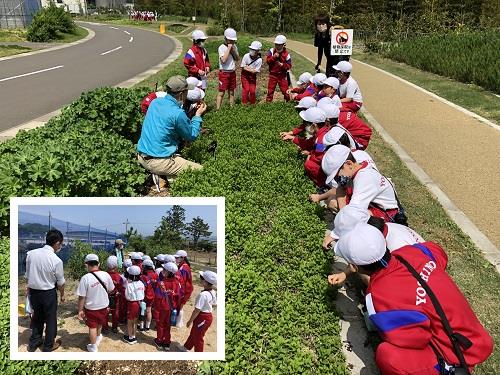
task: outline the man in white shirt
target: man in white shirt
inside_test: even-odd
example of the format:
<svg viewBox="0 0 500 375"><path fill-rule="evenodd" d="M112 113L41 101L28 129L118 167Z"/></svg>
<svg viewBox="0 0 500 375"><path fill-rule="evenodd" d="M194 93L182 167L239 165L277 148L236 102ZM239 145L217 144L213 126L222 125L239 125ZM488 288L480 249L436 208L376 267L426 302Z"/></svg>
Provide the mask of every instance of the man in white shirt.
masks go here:
<svg viewBox="0 0 500 375"><path fill-rule="evenodd" d="M26 274L28 290L27 291L33 311L32 322L32 332L28 347L28 351L33 352L39 347L43 345L42 351L47 352L56 350L61 344L60 340L55 341L55 337L57 333L57 295L56 286L59 291L61 303L65 301L64 294L64 288L65 282L63 268L63 262L55 253L61 249L63 242L63 235L59 230L53 229L47 232L46 239L46 245L42 248L32 250L28 252L26 260ZM45 340L42 339L45 324Z"/></svg>
<svg viewBox="0 0 500 375"><path fill-rule="evenodd" d="M218 75L219 79L219 91L216 100L216 110L220 109L225 92L228 91L230 107L234 105L234 91L236 87L236 66L235 62L240 59L236 45L237 37L235 29L229 28L224 31L224 44L220 45L218 50L219 60L219 71Z"/></svg>
<svg viewBox="0 0 500 375"><path fill-rule="evenodd" d="M339 90L341 100L343 107L348 109L354 112L356 112L361 108L363 100L361 92L358 84L350 75L352 71L352 64L346 61L341 61L333 68L339 71L339 79L340 83Z"/></svg>
<svg viewBox="0 0 500 375"><path fill-rule="evenodd" d="M99 259L97 255L93 254L88 254L85 259L85 263L88 271L88 273L81 278L77 291L78 298L78 318L84 320L89 329L90 344L86 345L89 352L97 352L102 338L101 330L103 325L107 324L109 309L109 299L108 294L114 290L114 285L111 276L106 272L99 270Z"/></svg>

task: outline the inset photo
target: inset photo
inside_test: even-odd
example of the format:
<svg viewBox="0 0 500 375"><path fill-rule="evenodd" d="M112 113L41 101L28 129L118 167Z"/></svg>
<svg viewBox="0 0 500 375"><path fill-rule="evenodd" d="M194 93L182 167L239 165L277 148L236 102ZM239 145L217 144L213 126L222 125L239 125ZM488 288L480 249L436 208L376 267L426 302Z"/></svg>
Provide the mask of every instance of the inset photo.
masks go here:
<svg viewBox="0 0 500 375"><path fill-rule="evenodd" d="M224 198L166 198L12 198L10 228L11 332L10 351L12 360L123 360L127 359L162 360L224 360L224 299ZM140 353L127 357L127 352Z"/></svg>

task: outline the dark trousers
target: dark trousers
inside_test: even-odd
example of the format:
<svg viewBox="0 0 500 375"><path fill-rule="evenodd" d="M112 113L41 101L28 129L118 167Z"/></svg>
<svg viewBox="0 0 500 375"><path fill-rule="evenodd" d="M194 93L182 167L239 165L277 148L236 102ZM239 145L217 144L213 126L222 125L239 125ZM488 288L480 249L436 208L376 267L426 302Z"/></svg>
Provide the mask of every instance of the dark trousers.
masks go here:
<svg viewBox="0 0 500 375"><path fill-rule="evenodd" d="M45 339L43 343L42 351L51 351L54 344L55 337L57 333L57 295L56 288L49 290L36 290L30 289L30 300L33 311L31 326L32 326L32 334L30 338L29 346L32 348L36 348L42 341L43 330L45 324Z"/></svg>

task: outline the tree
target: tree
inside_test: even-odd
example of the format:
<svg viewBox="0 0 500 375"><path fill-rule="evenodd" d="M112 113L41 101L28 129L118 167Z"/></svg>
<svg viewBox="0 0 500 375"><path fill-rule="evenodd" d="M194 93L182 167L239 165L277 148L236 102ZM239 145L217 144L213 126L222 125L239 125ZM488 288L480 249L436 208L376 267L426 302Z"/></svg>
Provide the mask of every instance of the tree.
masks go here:
<svg viewBox="0 0 500 375"><path fill-rule="evenodd" d="M186 231L193 239L193 244L195 249L197 249L200 238L207 237L213 233L209 231L210 227L207 223L204 222L202 218L198 216L199 217L193 218L191 223L186 226Z"/></svg>
<svg viewBox="0 0 500 375"><path fill-rule="evenodd" d="M176 247L180 247L183 242L186 228L185 219L185 209L175 204L162 218L159 227L155 231L152 239L159 244L163 244Z"/></svg>

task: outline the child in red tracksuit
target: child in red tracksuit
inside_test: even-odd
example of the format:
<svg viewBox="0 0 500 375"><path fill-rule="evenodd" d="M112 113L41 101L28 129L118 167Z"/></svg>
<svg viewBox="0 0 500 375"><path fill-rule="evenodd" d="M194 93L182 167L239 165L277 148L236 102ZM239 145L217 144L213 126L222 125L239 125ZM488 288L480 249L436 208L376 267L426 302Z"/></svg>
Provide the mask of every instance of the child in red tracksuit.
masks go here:
<svg viewBox="0 0 500 375"><path fill-rule="evenodd" d="M195 30L192 34L193 45L191 47L184 56L183 62L188 72L188 76L198 78L202 83L202 89L205 90L207 86L207 76L210 70L210 65L208 51L204 48L204 44L207 38L203 31L199 30Z"/></svg>
<svg viewBox="0 0 500 375"><path fill-rule="evenodd" d="M304 120L301 124L290 131L286 132L281 132L280 137L284 140L293 140L295 136L300 136L305 130L306 126L306 122ZM295 108L299 114L304 111L312 107L316 107L317 101L312 97L305 97L299 101Z"/></svg>
<svg viewBox="0 0 500 375"><path fill-rule="evenodd" d="M279 85L281 91L286 102L290 101L290 96L288 93L288 88L289 86L287 76L287 72L291 69L292 65L291 57L285 47L286 41L286 37L282 35L278 35L275 39L275 47L270 49L267 54L266 60L269 67L269 73L268 90L266 100L268 102L272 102L276 85Z"/></svg>
<svg viewBox="0 0 500 375"><path fill-rule="evenodd" d="M178 270L177 266L173 263L168 262L163 265L163 270L160 275L159 279L155 282L154 291L154 299L155 309L157 310L156 323L157 336L154 342L158 349L168 351L170 347L171 339L171 325L175 325L176 321L177 312L179 308L181 295L180 285L175 276Z"/></svg>
<svg viewBox="0 0 500 375"><path fill-rule="evenodd" d="M204 346L204 336L211 324L213 319L212 314L213 307L212 306L217 304L216 294L213 288L217 282L217 274L211 271L200 272L200 277L204 289L196 298L193 312L187 324L188 329L192 323L192 327L189 336L181 350L190 350L194 347L195 352L203 352Z"/></svg>
<svg viewBox="0 0 500 375"><path fill-rule="evenodd" d="M146 304L146 314L145 321L141 321L139 329L141 331L149 331L152 318L152 310L154 299L154 292L153 288L154 284L158 278L158 276L154 269L154 264L152 260L146 259L143 263L143 271L140 279L143 283L145 287L145 296L144 301Z"/></svg>
<svg viewBox="0 0 500 375"><path fill-rule="evenodd" d="M365 150L367 147L371 138L372 132L371 128L360 118L359 118L355 112L341 108L339 117L338 122L346 129L347 129L357 143L358 149Z"/></svg>
<svg viewBox="0 0 500 375"><path fill-rule="evenodd" d="M182 292L182 297L180 302L179 311L179 316L177 322L177 327L183 327L183 311L182 309L189 299L193 291L192 274L189 261L187 257L186 251L182 250L178 250L175 255L176 261L178 267L178 271Z"/></svg>
<svg viewBox="0 0 500 375"><path fill-rule="evenodd" d="M252 105L256 103L256 92L257 74L259 73L262 66L262 60L260 52L262 45L259 41L253 41L249 47L250 52L244 55L241 64L242 103L245 106L249 101Z"/></svg>
<svg viewBox="0 0 500 375"><path fill-rule="evenodd" d="M112 280L115 287L114 292L109 294L110 306L110 313L112 317L112 326L111 330L114 334L118 332L119 317L121 309L122 309L121 304L122 295L124 294L123 281L122 276L118 272L118 265L116 256L111 256L107 258L107 263L108 273ZM103 326L103 332L107 332L109 328L108 324Z"/></svg>

